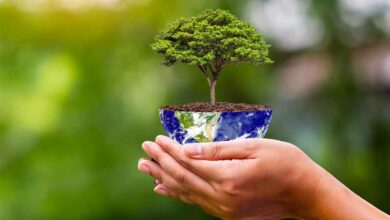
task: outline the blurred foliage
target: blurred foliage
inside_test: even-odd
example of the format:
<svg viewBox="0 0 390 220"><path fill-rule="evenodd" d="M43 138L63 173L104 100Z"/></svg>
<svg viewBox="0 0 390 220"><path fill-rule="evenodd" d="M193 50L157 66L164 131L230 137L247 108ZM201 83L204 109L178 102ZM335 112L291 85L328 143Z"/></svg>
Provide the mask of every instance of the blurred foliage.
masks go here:
<svg viewBox="0 0 390 220"><path fill-rule="evenodd" d="M158 106L208 100L207 83L198 69L183 65L167 68L160 65L161 59L149 49L154 36L165 24L182 16L192 16L207 8L218 8L227 9L245 20L248 1L219 0L215 1L180 0L117 1L121 8L91 6L80 9L58 8L54 3L37 7L26 3L35 1L10 1L2 0L0 6L0 219L209 219L200 209L153 194L153 180L137 171L137 160L144 155L139 145L145 140L153 140L157 134L163 133L158 116ZM274 109L274 117L267 137L289 141L299 146L315 160L363 197L386 212L390 212L390 105L389 90L364 87L356 80L351 62L354 52L360 48L373 46L376 42L389 42L389 36L368 20L366 27L370 32L369 40L351 46L347 28L343 26L336 14L340 5L335 1L321 0L310 6L310 11L321 18L324 29L324 39L317 47L293 51L287 51L277 47L271 48L271 58L276 61L273 65L261 66L243 65L226 67L220 77L216 96L222 101L271 104ZM298 98L286 99L278 90L281 66L297 55L309 54L314 51L325 53L333 63L331 78L318 89Z"/></svg>

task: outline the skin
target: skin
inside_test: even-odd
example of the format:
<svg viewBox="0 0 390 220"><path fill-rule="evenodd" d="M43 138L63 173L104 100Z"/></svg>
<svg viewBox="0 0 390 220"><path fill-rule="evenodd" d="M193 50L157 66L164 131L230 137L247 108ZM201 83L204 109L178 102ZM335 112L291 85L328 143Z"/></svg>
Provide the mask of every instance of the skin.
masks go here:
<svg viewBox="0 0 390 220"><path fill-rule="evenodd" d="M351 191L325 170L315 163L297 147L289 143L268 139L248 139L220 142L201 143L181 145L166 136L157 136L155 142L147 141L143 143L142 148L152 159L140 159L138 166L139 170L156 178L155 192L162 195L179 199L184 202L198 206L211 215L224 219L278 219L287 218L331 220L346 219L363 220L368 219L389 220L390 216L376 208Z"/></svg>

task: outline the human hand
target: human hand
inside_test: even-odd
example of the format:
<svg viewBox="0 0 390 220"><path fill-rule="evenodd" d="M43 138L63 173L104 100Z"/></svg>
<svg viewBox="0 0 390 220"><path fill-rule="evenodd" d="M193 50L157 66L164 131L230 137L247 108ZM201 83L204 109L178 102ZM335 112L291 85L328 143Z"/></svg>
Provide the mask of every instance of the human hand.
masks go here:
<svg viewBox="0 0 390 220"><path fill-rule="evenodd" d="M149 169L148 173L155 177L161 183L156 186L155 191L161 194L180 199L191 204L196 204L212 215L226 219L261 219L266 218L275 219L300 215L296 211L303 206L308 207L312 202L315 188L322 174L322 170L294 145L284 142L266 139L247 139L231 141L181 145L164 136L158 136L155 142L144 142L143 149L159 163L148 160L141 160L139 166L142 170L143 166Z"/></svg>
<svg viewBox="0 0 390 220"><path fill-rule="evenodd" d="M187 144L181 145L171 139L164 136L158 136L155 142L144 142L143 148L157 163L151 160L141 159L138 165L140 170L156 178L158 183L154 190L159 194L179 199L187 203L197 205L210 214L223 219L280 219L290 217L309 219L390 219L387 215L359 197L342 184L335 178L315 163L298 148L291 144L275 140L265 139L246 139L222 142Z"/></svg>

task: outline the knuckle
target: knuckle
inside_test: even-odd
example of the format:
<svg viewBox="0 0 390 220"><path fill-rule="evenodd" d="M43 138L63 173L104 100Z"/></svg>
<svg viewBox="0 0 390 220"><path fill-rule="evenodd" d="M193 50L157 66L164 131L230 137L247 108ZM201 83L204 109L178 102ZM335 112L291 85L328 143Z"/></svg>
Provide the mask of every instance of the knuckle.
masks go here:
<svg viewBox="0 0 390 220"><path fill-rule="evenodd" d="M186 198L190 198L191 196L190 192L186 189L184 187L181 191L181 195Z"/></svg>
<svg viewBox="0 0 390 220"><path fill-rule="evenodd" d="M239 193L239 186L237 182L233 180L224 180L226 181L222 182L221 187L223 193L230 196L237 196Z"/></svg>
<svg viewBox="0 0 390 220"><path fill-rule="evenodd" d="M179 192L180 196L181 196L187 199L191 200L192 198L192 196L190 192L187 187L186 187L182 185L178 186L179 189L176 190Z"/></svg>
<svg viewBox="0 0 390 220"><path fill-rule="evenodd" d="M176 179L180 185L185 185L186 183L186 179L187 179L185 174L180 172L176 175Z"/></svg>
<svg viewBox="0 0 390 220"><path fill-rule="evenodd" d="M222 147L223 148L221 143L217 142L214 142L211 148L211 153L214 158L218 159L220 156L222 151Z"/></svg>

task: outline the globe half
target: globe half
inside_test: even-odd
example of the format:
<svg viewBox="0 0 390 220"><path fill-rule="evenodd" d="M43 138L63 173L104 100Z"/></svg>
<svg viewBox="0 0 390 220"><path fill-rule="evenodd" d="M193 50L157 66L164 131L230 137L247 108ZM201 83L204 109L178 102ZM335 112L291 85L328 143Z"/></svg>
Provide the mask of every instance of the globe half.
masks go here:
<svg viewBox="0 0 390 220"><path fill-rule="evenodd" d="M202 112L180 111L176 111L163 109L159 109L160 119L163 127L169 137L181 144L201 142L206 142L227 141L236 139L251 138L260 138L264 137L268 129L272 116L272 108L266 108L268 109L253 111L231 112Z"/></svg>

